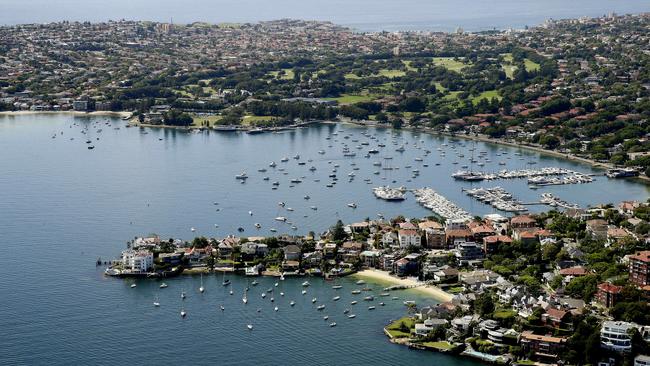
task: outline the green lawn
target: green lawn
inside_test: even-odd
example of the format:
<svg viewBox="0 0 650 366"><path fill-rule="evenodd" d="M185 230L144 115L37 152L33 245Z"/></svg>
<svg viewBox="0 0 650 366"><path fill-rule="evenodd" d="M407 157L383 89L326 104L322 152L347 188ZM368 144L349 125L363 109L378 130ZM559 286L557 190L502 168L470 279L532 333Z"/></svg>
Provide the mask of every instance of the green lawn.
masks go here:
<svg viewBox="0 0 650 366"><path fill-rule="evenodd" d="M502 64L502 68L506 74L507 79L508 78L512 78L514 74L514 73L517 69L517 67L513 65L507 64Z"/></svg>
<svg viewBox="0 0 650 366"><path fill-rule="evenodd" d="M350 80L356 80L364 78L355 74L351 73L348 73L344 75L344 78Z"/></svg>
<svg viewBox="0 0 650 366"><path fill-rule="evenodd" d="M497 94L499 93L495 90L488 90L490 91L485 91L480 94L477 96L472 98L472 102L473 104L477 104L481 99L485 98L489 100L490 100L495 97L500 100L503 98Z"/></svg>
<svg viewBox="0 0 650 366"><path fill-rule="evenodd" d="M273 116L259 116L247 115L242 118L242 125L261 125L266 124L273 121L277 118Z"/></svg>
<svg viewBox="0 0 650 366"><path fill-rule="evenodd" d="M195 127L204 126L204 122L208 121L208 127L213 127L222 117L223 116L215 115L192 115L193 121L192 126L197 126Z"/></svg>
<svg viewBox="0 0 650 366"><path fill-rule="evenodd" d="M453 101L455 101L454 102L458 100L458 95L462 92L458 91L452 91L443 97L444 100Z"/></svg>
<svg viewBox="0 0 650 366"><path fill-rule="evenodd" d="M437 90L441 92L446 92L447 90L446 88L441 85L441 83L437 82L433 83L435 84Z"/></svg>
<svg viewBox="0 0 650 366"><path fill-rule="evenodd" d="M361 77L353 73L348 73L344 75L344 78L348 80L357 80L365 78L374 77L386 77L391 79L405 76L406 72L401 70L389 69L380 69L379 73Z"/></svg>
<svg viewBox="0 0 650 366"><path fill-rule="evenodd" d="M417 71L417 68L413 67L412 65L412 61L408 60L402 60L403 65L404 64L408 71Z"/></svg>
<svg viewBox="0 0 650 366"><path fill-rule="evenodd" d="M515 365L535 365L536 363L535 361L529 360L519 360L514 362Z"/></svg>
<svg viewBox="0 0 650 366"><path fill-rule="evenodd" d="M414 328L415 320L407 316L402 318L398 319L387 326L386 329L393 337L398 338L410 337L410 332L408 333L403 332L399 329L402 322L410 329Z"/></svg>
<svg viewBox="0 0 650 366"><path fill-rule="evenodd" d="M337 102L342 105L347 104L352 104L362 102L367 102L372 101L379 98L381 95L373 94L366 94L358 95L348 94L344 94L339 97L335 98L323 98L326 100L332 100Z"/></svg>
<svg viewBox="0 0 650 366"><path fill-rule="evenodd" d="M457 287L451 287L446 291L452 294L458 294L463 292L464 291L464 287L461 286Z"/></svg>
<svg viewBox="0 0 650 366"><path fill-rule="evenodd" d="M282 80L291 80L294 78L295 74L293 70L291 69L282 69L283 72L284 70L284 74L279 78ZM272 71L267 74L275 78L277 78L280 73L280 71Z"/></svg>
<svg viewBox="0 0 650 366"><path fill-rule="evenodd" d="M406 72L405 72L401 70L381 69L379 73L379 76L390 78L402 77L406 75Z"/></svg>
<svg viewBox="0 0 650 366"><path fill-rule="evenodd" d="M536 63L529 59L525 59L524 61L525 67L527 71L538 71L540 68L540 64Z"/></svg>
<svg viewBox="0 0 650 366"><path fill-rule="evenodd" d="M493 317L497 320L502 319L506 319L511 318L517 315L517 314L514 310L506 309L502 309L498 310L493 313Z"/></svg>
<svg viewBox="0 0 650 366"><path fill-rule="evenodd" d="M454 345L453 345L446 341L439 341L435 342L423 342L422 345L426 347L432 348L445 351L445 350L449 350L454 348Z"/></svg>
<svg viewBox="0 0 650 366"><path fill-rule="evenodd" d="M511 53L506 53L501 55L504 61L501 65L506 74L507 78L512 78L514 74L518 67L512 64L514 60ZM530 71L538 71L541 65L527 58L524 61L525 70Z"/></svg>
<svg viewBox="0 0 650 366"><path fill-rule="evenodd" d="M470 64L466 64L458 60L454 60L454 58L448 57L435 57L431 60L435 65L444 67L451 71L460 72L465 67L470 66Z"/></svg>

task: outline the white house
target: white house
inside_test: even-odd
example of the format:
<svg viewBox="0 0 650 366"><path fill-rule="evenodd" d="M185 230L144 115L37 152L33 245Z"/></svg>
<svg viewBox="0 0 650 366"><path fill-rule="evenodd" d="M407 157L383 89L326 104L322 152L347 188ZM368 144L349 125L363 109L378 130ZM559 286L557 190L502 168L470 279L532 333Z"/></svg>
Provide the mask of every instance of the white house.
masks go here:
<svg viewBox="0 0 650 366"><path fill-rule="evenodd" d="M397 236L394 232L390 231L387 232L382 235L382 243L384 247L389 247L394 245L397 240Z"/></svg>
<svg viewBox="0 0 650 366"><path fill-rule="evenodd" d="M153 255L151 252L142 250L138 251L133 250L129 249L122 252L122 265L124 269L136 272L148 272L153 266Z"/></svg>
<svg viewBox="0 0 650 366"><path fill-rule="evenodd" d="M439 319L436 318L432 319L426 319L423 323L419 323L415 324L415 334L419 336L425 336L427 335L439 327L447 325L448 321L445 319Z"/></svg>
<svg viewBox="0 0 650 366"><path fill-rule="evenodd" d="M418 247L421 246L421 236L417 230L409 229L402 229L398 231L398 240L401 248L412 246Z"/></svg>
<svg viewBox="0 0 650 366"><path fill-rule="evenodd" d="M650 356L644 355L638 355L634 360L634 366L650 366Z"/></svg>
<svg viewBox="0 0 650 366"><path fill-rule="evenodd" d="M631 349L631 338L628 332L632 329L640 327L638 325L633 323L620 321L606 321L602 324L600 335L601 347L619 352L629 352Z"/></svg>

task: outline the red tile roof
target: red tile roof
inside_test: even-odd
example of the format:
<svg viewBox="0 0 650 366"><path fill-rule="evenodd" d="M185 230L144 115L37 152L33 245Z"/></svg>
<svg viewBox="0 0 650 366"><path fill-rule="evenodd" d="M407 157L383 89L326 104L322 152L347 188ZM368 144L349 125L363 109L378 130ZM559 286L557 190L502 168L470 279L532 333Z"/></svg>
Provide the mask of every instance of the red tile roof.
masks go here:
<svg viewBox="0 0 650 366"><path fill-rule="evenodd" d="M618 286L605 282L607 283L602 283L598 285L598 290L609 293L616 294L620 293L623 288L622 286Z"/></svg>
<svg viewBox="0 0 650 366"><path fill-rule="evenodd" d="M630 258L632 260L638 260L644 262L650 262L650 251L640 251L642 252L638 252L634 255L631 255Z"/></svg>

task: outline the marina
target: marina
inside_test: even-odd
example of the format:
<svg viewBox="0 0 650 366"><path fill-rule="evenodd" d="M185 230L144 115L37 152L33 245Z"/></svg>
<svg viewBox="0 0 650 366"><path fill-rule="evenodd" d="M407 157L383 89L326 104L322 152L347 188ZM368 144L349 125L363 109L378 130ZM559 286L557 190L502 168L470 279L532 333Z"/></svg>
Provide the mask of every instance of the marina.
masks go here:
<svg viewBox="0 0 650 366"><path fill-rule="evenodd" d="M465 190L465 193L483 203L488 204L500 211L518 213L528 211L528 209L517 200L513 198L512 194L500 187L495 187L491 188L477 188Z"/></svg>
<svg viewBox="0 0 650 366"><path fill-rule="evenodd" d="M434 212L434 213L447 220L458 220L469 221L473 217L467 212L457 206L452 202L432 189L428 188L423 188L421 189L417 189L413 191L416 197L416 201L426 208Z"/></svg>

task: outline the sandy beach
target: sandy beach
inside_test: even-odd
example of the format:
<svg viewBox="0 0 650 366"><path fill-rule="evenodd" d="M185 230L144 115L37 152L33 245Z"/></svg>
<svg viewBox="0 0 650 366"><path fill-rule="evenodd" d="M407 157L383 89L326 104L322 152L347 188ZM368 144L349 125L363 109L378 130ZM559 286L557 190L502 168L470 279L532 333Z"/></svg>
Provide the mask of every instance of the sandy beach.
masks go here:
<svg viewBox="0 0 650 366"><path fill-rule="evenodd" d="M425 285L424 283L420 282L413 278L398 278L390 275L388 272L374 269L369 269L358 272L352 276L387 283L393 285L397 285L413 287L413 290L430 296L436 300L443 302L451 301L452 295L435 286L429 285Z"/></svg>

